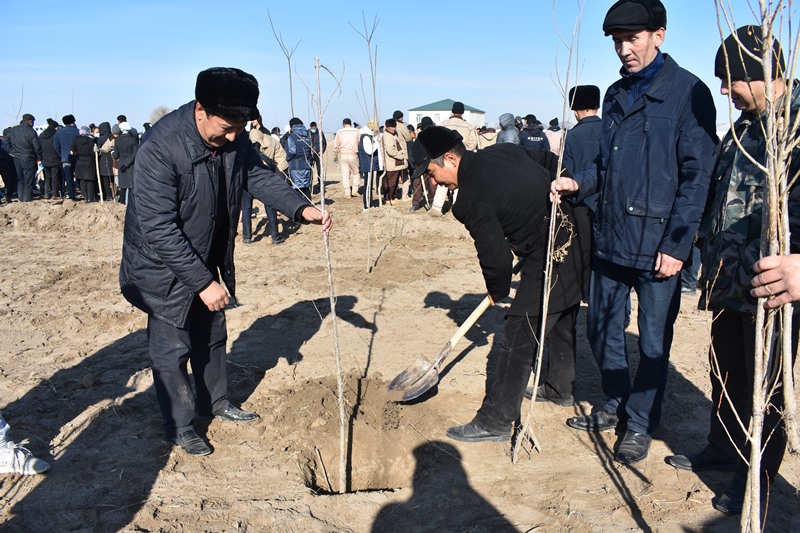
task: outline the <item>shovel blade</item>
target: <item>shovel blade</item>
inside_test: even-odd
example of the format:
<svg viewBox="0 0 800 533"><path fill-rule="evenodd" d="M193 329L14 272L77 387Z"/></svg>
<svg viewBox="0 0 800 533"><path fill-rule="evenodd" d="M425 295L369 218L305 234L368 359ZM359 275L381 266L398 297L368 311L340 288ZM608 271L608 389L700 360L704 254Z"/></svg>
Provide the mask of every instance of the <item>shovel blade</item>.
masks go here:
<svg viewBox="0 0 800 533"><path fill-rule="evenodd" d="M392 380L388 386L388 390L402 395L398 401L408 401L418 397L423 394L438 383L439 378L438 373L438 368L425 357L421 355L414 363Z"/></svg>
<svg viewBox="0 0 800 533"><path fill-rule="evenodd" d="M412 400L422 395L432 388L438 383L439 379L438 368L432 367L428 372L406 389L402 399L404 402Z"/></svg>
<svg viewBox="0 0 800 533"><path fill-rule="evenodd" d="M388 386L388 391L404 391L427 373L433 365L426 357L420 356L414 363L395 377Z"/></svg>

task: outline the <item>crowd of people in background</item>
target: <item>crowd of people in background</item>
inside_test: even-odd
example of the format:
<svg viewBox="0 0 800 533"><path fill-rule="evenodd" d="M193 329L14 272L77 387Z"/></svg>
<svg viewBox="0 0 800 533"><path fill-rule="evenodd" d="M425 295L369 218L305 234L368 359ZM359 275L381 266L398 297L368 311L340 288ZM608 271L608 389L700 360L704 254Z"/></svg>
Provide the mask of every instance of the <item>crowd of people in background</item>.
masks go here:
<svg viewBox="0 0 800 533"><path fill-rule="evenodd" d="M119 115L113 127L109 122L78 127L74 116L69 114L62 117L62 124L51 118L47 118L47 127L37 134L34 128L36 118L26 112L18 125L5 128L0 139L0 176L4 183L0 191L0 202L9 203L13 201L28 202L38 199L60 201L83 201L87 203L110 199L125 204L128 190L133 187L133 165L140 138L139 133L129 123L125 115ZM145 123L143 127L146 132L151 124Z"/></svg>

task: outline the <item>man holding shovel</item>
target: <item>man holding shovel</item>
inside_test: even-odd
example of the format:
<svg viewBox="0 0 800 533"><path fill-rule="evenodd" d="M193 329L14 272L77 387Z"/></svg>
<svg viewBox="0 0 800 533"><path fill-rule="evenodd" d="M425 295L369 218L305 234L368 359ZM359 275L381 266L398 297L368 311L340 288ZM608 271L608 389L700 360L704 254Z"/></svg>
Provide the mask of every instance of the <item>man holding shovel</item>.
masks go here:
<svg viewBox="0 0 800 533"><path fill-rule="evenodd" d="M494 145L477 152L467 152L458 132L442 127L431 127L421 132L413 146L414 158L417 163L413 178L424 174L450 190L459 189L458 199L453 208L453 214L469 231L474 241L490 301L494 303L509 295L511 284L513 255L525 261L518 290L507 315L494 380L475 418L470 423L450 428L446 433L451 438L465 442L504 441L510 439L513 423L519 418L523 394L527 385L537 348L536 336L540 322L542 294L542 277L546 260L550 214L549 191L551 176L549 171L534 160L533 155L517 145L507 144ZM563 205L564 226L557 232L556 248L567 252L563 262L555 264L547 320L548 334L556 328L574 332L574 323L582 293L583 272L588 266L589 249L582 250L576 234L579 226L570 206Z"/></svg>

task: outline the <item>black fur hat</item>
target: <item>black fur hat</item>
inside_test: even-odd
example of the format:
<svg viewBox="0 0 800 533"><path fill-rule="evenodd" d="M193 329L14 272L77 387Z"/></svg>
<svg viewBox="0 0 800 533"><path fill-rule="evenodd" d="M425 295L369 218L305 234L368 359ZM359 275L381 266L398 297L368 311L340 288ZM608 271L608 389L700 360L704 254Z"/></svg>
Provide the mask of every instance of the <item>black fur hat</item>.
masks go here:
<svg viewBox="0 0 800 533"><path fill-rule="evenodd" d="M609 8L603 23L603 30L606 37L615 31L638 31L645 30L654 31L667 26L667 15L665 7L660 0L619 0Z"/></svg>
<svg viewBox="0 0 800 533"><path fill-rule="evenodd" d="M465 112L465 108L463 103L461 102L454 102L452 106L452 110L451 111L453 114L460 115L464 113Z"/></svg>
<svg viewBox="0 0 800 533"><path fill-rule="evenodd" d="M718 49L715 60L715 76L721 79L728 79L728 70L726 66L726 51L727 53L727 60L730 70L730 79L734 81L764 81L764 72L761 62L752 57L745 52L740 50L735 37L731 34ZM745 49L760 58L763 49L762 30L760 26L747 25L736 30L736 35ZM780 44L777 39L773 39L772 73L774 78L783 77L785 70L784 56Z"/></svg>
<svg viewBox="0 0 800 533"><path fill-rule="evenodd" d="M464 140L457 131L440 126L432 126L420 131L415 142L412 145L412 153L413 159L417 165L411 179L415 179L423 174L426 170L431 160L441 156L455 147Z"/></svg>
<svg viewBox="0 0 800 533"><path fill-rule="evenodd" d="M568 95L571 108L574 111L578 110L599 109L600 105L600 90L597 86L591 85L581 85L571 88Z"/></svg>
<svg viewBox="0 0 800 533"><path fill-rule="evenodd" d="M259 95L258 83L254 76L236 68L214 67L198 73L195 91L195 97L202 107L212 114L228 119L239 121L248 121L258 116L257 102Z"/></svg>

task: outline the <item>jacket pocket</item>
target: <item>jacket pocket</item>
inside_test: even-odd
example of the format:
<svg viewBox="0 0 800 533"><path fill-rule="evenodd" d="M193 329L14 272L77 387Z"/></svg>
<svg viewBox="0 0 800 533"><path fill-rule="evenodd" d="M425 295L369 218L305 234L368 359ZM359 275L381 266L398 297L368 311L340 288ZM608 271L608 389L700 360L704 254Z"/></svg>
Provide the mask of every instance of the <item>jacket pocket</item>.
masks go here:
<svg viewBox="0 0 800 533"><path fill-rule="evenodd" d="M654 257L657 253L667 226L666 223L670 216L672 207L671 203L633 198L627 198L625 210L627 215L625 226L625 242L621 244L631 253L641 256Z"/></svg>
<svg viewBox="0 0 800 533"><path fill-rule="evenodd" d="M634 198L628 198L626 201L626 211L629 215L655 218L665 220L670 217L672 208L672 203L668 203Z"/></svg>
<svg viewBox="0 0 800 533"><path fill-rule="evenodd" d="M128 269L127 276L129 284L141 291L161 299L165 299L171 292L177 282L177 279L167 266L159 259L148 248L139 248L138 252L132 266Z"/></svg>

